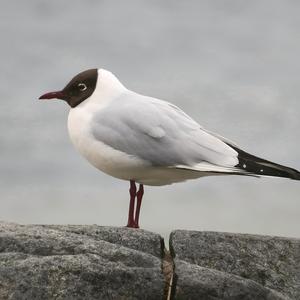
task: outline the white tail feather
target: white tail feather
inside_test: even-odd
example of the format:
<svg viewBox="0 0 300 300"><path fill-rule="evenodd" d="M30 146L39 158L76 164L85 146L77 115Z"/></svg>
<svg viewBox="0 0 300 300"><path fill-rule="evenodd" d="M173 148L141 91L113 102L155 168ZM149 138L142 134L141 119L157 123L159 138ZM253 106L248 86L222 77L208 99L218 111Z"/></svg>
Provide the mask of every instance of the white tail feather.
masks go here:
<svg viewBox="0 0 300 300"><path fill-rule="evenodd" d="M233 167L220 166L211 164L207 162L202 162L193 166L181 165L176 165L175 168L201 172L206 172L219 173L223 173L221 174L227 173L231 174L233 173L243 175L248 175L250 174L246 171Z"/></svg>

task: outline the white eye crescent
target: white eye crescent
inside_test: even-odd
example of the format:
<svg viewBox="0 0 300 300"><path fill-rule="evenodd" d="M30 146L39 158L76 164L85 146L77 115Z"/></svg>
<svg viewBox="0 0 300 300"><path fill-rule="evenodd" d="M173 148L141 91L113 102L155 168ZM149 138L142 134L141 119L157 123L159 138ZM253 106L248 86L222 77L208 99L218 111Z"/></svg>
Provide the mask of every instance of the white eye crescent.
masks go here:
<svg viewBox="0 0 300 300"><path fill-rule="evenodd" d="M79 83L78 86L80 91L85 91L87 88L87 86L83 83Z"/></svg>

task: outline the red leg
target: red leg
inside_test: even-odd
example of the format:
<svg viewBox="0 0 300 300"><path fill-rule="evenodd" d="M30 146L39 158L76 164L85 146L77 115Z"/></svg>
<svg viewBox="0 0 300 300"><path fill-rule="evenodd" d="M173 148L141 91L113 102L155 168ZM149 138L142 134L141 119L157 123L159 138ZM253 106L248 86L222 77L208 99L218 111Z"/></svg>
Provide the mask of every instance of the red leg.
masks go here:
<svg viewBox="0 0 300 300"><path fill-rule="evenodd" d="M135 199L136 195L136 188L135 181L131 180L130 181L130 187L129 191L130 195L130 202L129 207L128 220L127 227L135 227L134 214Z"/></svg>
<svg viewBox="0 0 300 300"><path fill-rule="evenodd" d="M139 189L136 195L137 197L137 202L135 214L135 218L134 220L136 229L137 228L139 228L139 219L140 211L142 200L144 193L144 188L142 184L140 184Z"/></svg>

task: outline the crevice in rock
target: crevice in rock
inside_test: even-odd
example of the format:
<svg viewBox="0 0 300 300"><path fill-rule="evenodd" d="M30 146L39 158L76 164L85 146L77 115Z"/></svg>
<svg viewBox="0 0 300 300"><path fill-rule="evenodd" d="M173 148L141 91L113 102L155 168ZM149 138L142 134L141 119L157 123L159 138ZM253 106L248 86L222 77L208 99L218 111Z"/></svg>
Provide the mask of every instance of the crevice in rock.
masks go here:
<svg viewBox="0 0 300 300"><path fill-rule="evenodd" d="M165 295L164 299L169 300L170 300L174 299L175 281L174 264L173 258L168 250L165 247L164 251L164 255L162 261L162 268L163 274L165 278L165 286L164 295Z"/></svg>

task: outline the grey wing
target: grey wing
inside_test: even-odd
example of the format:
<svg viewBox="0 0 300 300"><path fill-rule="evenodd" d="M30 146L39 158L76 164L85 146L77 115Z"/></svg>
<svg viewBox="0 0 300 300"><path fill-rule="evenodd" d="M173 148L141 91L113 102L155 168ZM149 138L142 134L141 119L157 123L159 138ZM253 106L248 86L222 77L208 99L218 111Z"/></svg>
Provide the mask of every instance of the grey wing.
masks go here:
<svg viewBox="0 0 300 300"><path fill-rule="evenodd" d="M227 167L233 167L238 163L237 152L217 137L207 132L196 122L181 110L177 107L167 102L133 93L129 93L123 95L116 99L109 105L95 114L93 121L95 125L92 133L94 137L113 148L131 155L142 159L155 166L164 166L168 167L181 166L186 166L193 167L200 163L205 162L215 165Z"/></svg>

